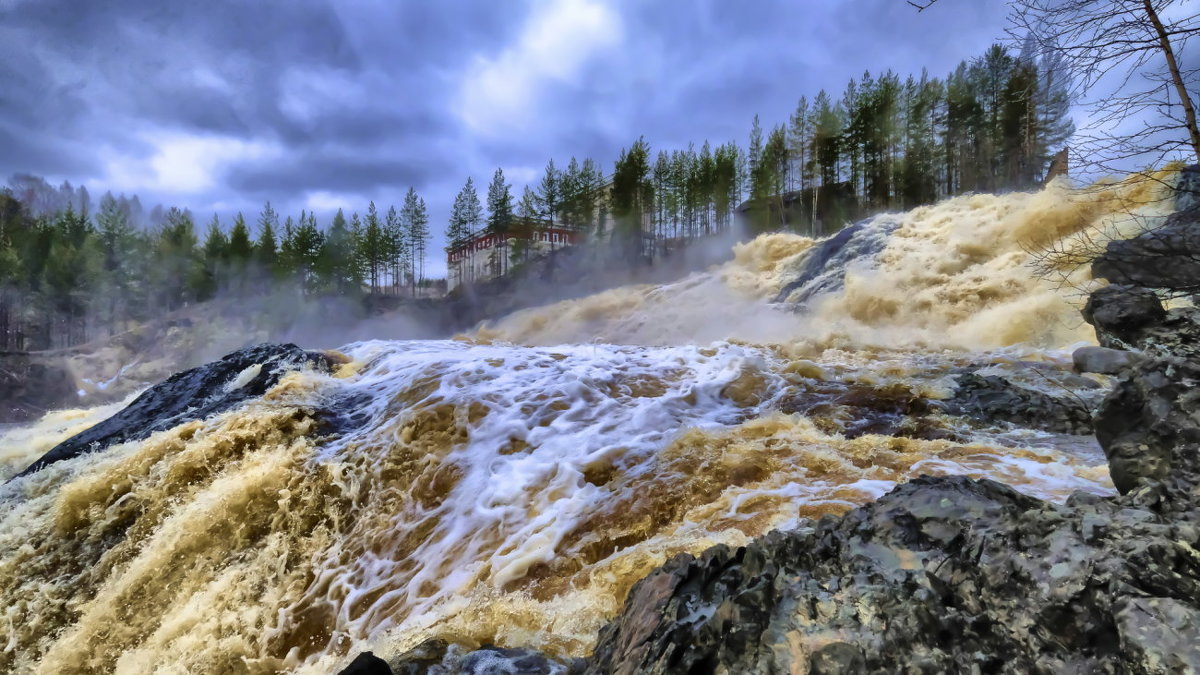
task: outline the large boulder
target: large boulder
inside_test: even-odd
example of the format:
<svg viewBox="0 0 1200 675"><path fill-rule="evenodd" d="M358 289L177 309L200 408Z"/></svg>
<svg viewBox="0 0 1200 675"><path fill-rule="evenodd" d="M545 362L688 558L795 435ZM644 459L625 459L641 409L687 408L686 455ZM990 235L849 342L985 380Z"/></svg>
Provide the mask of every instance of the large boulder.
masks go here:
<svg viewBox="0 0 1200 675"><path fill-rule="evenodd" d="M603 629L590 669L602 673L775 672L1183 672L1200 668L1200 567L1194 555L1200 536L1195 504L1183 514L1160 512L1158 493L1114 500L1081 495L1064 507L1039 502L998 483L953 477L918 479L899 487L875 503L794 531L772 533L741 549L716 547L697 557L680 555L634 587L621 614Z"/></svg>
<svg viewBox="0 0 1200 675"><path fill-rule="evenodd" d="M77 397L77 388L74 378L61 360L48 359L39 355L17 352L0 352L0 423L18 423L37 418L48 410L59 408Z"/></svg>
<svg viewBox="0 0 1200 675"><path fill-rule="evenodd" d="M1200 166L1192 166L1182 171L1177 181L1175 201L1176 210L1160 225L1148 228L1141 235L1125 240L1115 240L1108 243L1105 251L1092 264L1092 276L1116 283L1164 289L1176 293L1192 294L1200 292Z"/></svg>
<svg viewBox="0 0 1200 675"><path fill-rule="evenodd" d="M1167 313L1160 299L1154 292L1147 289L1123 285L1111 285L1097 290L1090 295L1082 311L1083 318L1096 329L1097 337L1102 346L1119 349L1128 347L1136 341L1144 328L1160 324L1166 318Z"/></svg>
<svg viewBox="0 0 1200 675"><path fill-rule="evenodd" d="M1072 354L1073 365L1076 372L1115 375L1122 373L1139 363L1141 358L1138 354L1128 351L1103 347L1089 346L1077 348Z"/></svg>
<svg viewBox="0 0 1200 675"><path fill-rule="evenodd" d="M202 419L227 411L249 399L259 397L278 382L285 372L304 366L328 370L333 362L325 353L305 351L293 344L261 344L234 352L215 362L179 373L144 392L120 412L54 447L14 478L31 474L53 463L75 457L81 454L99 451L118 443L144 439L152 434L191 420Z"/></svg>
<svg viewBox="0 0 1200 675"><path fill-rule="evenodd" d="M502 648L488 645L472 650L434 639L422 643L396 658L388 671L371 671L372 675L377 672L383 675L476 675L510 674L517 675L577 675L584 672L587 663L582 659L557 659L531 649ZM363 658L361 653L351 665ZM350 675L346 669L339 675Z"/></svg>
<svg viewBox="0 0 1200 675"><path fill-rule="evenodd" d="M894 217L877 217L848 226L833 235L818 242L808 251L793 277L780 291L773 302L790 302L800 305L820 294L838 290L844 283L847 264L853 262L870 260L886 247L891 234L901 225L899 219Z"/></svg>
<svg viewBox="0 0 1200 675"><path fill-rule="evenodd" d="M1101 405L1095 422L1096 436L1105 452L1114 485L1124 494L1149 481L1182 481L1190 485L1200 486L1200 363L1171 357L1148 360L1128 371Z"/></svg>
<svg viewBox="0 0 1200 675"><path fill-rule="evenodd" d="M1152 356L1172 356L1194 359L1200 358L1200 311L1196 307L1186 306L1166 310L1156 294L1148 289L1122 285L1111 285L1092 292L1082 312L1084 320L1094 326L1099 344L1108 348L1140 351Z"/></svg>

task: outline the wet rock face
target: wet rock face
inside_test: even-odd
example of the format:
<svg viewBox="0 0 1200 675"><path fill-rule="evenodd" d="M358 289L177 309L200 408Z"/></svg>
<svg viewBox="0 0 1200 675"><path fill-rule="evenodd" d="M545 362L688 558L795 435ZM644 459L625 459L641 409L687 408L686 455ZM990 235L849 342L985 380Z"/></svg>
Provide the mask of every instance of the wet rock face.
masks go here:
<svg viewBox="0 0 1200 675"><path fill-rule="evenodd" d="M1112 285L1099 289L1091 294L1082 311L1083 318L1096 329L1098 339L1102 346L1117 349L1127 348L1136 341L1145 328L1159 324L1167 317L1167 313L1157 295L1151 290L1121 285Z"/></svg>
<svg viewBox="0 0 1200 675"><path fill-rule="evenodd" d="M1186 211L1196 206L1200 206L1200 163L1184 168L1180 173L1175 188L1175 207L1177 211Z"/></svg>
<svg viewBox="0 0 1200 675"><path fill-rule="evenodd" d="M361 653L347 666L338 672L338 675L392 675L392 671L387 662L379 657L375 656L373 652L368 651Z"/></svg>
<svg viewBox="0 0 1200 675"><path fill-rule="evenodd" d="M815 244L805 258L795 277L781 289L774 302L788 302L802 304L818 294L837 290L844 284L846 264L855 260L868 260L876 255L886 247L890 234L899 227L899 221L869 220L846 227L834 235Z"/></svg>
<svg viewBox="0 0 1200 675"><path fill-rule="evenodd" d="M1195 293L1200 290L1200 164L1186 167L1179 175L1175 189L1175 210L1161 226L1155 227L1131 239L1108 242L1104 253L1092 263L1093 277L1106 279L1114 283L1162 289L1178 293Z"/></svg>
<svg viewBox="0 0 1200 675"><path fill-rule="evenodd" d="M1166 310L1156 294L1148 289L1119 285L1112 285L1093 292L1082 312L1084 320L1094 326L1099 343L1106 348L1141 351L1151 356L1173 356L1191 359L1200 359L1200 311L1195 307L1182 307Z"/></svg>
<svg viewBox="0 0 1200 675"><path fill-rule="evenodd" d="M441 640L431 640L421 644L397 658L390 671L379 671L384 675L446 675L491 675L501 673L517 675L576 675L583 673L586 665L583 659L554 659L531 649L512 649L486 646L471 652Z"/></svg>
<svg viewBox="0 0 1200 675"><path fill-rule="evenodd" d="M634 587L621 614L603 630L589 668L594 672L635 673L727 672L758 673L789 672L1177 672L1200 667L1200 652L1190 640L1200 639L1200 560L1193 556L1200 537L1195 504L1184 513L1164 512L1162 495L1148 490L1117 500L1080 495L1065 507L1038 502L998 483L955 477L918 479L841 518L827 517L808 529L772 533L742 549L714 548L697 557L679 556Z"/></svg>
<svg viewBox="0 0 1200 675"><path fill-rule="evenodd" d="M34 419L49 410L61 407L63 403L77 397L74 379L66 369L60 365L42 360L35 356L21 353L0 353L0 423L22 422Z"/></svg>
<svg viewBox="0 0 1200 675"><path fill-rule="evenodd" d="M163 382L150 388L124 409L106 420L56 446L23 471L17 477L35 472L50 464L86 453L100 451L114 444L146 438L155 432L167 429L187 421L206 418L226 411L249 399L259 397L278 382L283 373L298 367L306 366L329 370L331 359L322 353L305 351L292 344L262 344L234 352L215 362L176 374Z"/></svg>
<svg viewBox="0 0 1200 675"><path fill-rule="evenodd" d="M1176 358L1147 360L1119 381L1111 394L1104 400L1097 415L1096 435L1105 452L1114 484L1123 494L1148 481L1182 481L1191 485L1200 485L1200 363Z"/></svg>
<svg viewBox="0 0 1200 675"><path fill-rule="evenodd" d="M1104 253L1092 263L1092 276L1121 284L1130 284L1185 293L1200 292L1200 203L1170 215L1163 225L1148 231L1132 239L1108 242Z"/></svg>
<svg viewBox="0 0 1200 675"><path fill-rule="evenodd" d="M958 386L952 398L945 403L946 410L952 414L961 415L986 423L1005 422L1018 426L1057 433L1078 435L1091 433L1094 398L1087 393L1098 388L1096 383L1081 377L1075 377L1061 386L1061 395L1054 396L1025 387L997 375L984 375L974 372L965 372L957 375ZM1057 379L1062 380L1064 376L1058 375Z"/></svg>

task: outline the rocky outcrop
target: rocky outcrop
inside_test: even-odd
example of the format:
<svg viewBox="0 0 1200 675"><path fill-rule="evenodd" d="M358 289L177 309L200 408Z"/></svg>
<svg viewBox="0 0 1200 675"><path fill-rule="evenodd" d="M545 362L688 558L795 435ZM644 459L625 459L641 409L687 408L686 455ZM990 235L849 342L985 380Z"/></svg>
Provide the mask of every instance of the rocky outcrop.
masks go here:
<svg viewBox="0 0 1200 675"><path fill-rule="evenodd" d="M284 372L303 366L329 369L333 360L325 353L305 351L294 345L261 344L234 352L215 362L179 373L147 390L120 412L54 447L17 476L23 476L40 470L48 465L86 453L99 451L118 443L143 439L155 432L167 429L187 421L206 418L226 411L249 399L259 397L278 382Z"/></svg>
<svg viewBox="0 0 1200 675"><path fill-rule="evenodd" d="M1105 451L1114 485L1124 494L1145 481L1182 480L1192 485L1200 485L1200 364L1200 312L1191 306L1166 311L1153 291L1114 284L1093 293L1084 309L1084 318L1095 327L1101 345L1139 350L1135 352L1119 352L1138 365L1120 369L1122 375L1097 412L1095 428L1097 438Z"/></svg>
<svg viewBox="0 0 1200 675"><path fill-rule="evenodd" d="M974 372L964 372L956 376L957 387L952 397L943 404L947 412L968 417L985 423L1006 422L1017 426L1064 434L1088 434L1092 432L1092 413L1097 402L1094 396L1083 397L1090 391L1095 392L1099 386L1095 382L1077 376L1067 382L1060 382L1070 374L1054 373L1055 379L1045 374L1046 382L1057 385L1061 390L1060 395L1052 395L1016 383L999 375L985 375ZM1035 369L1039 364L1031 364L1028 368Z"/></svg>
<svg viewBox="0 0 1200 675"><path fill-rule="evenodd" d="M467 650L440 640L430 640L399 656L390 667L393 675L491 675L501 673L510 673L516 675L579 675L585 672L587 663L582 659L556 659L531 649L514 649L485 646L475 650ZM341 675L350 675L344 671Z"/></svg>
<svg viewBox="0 0 1200 675"><path fill-rule="evenodd" d="M1126 240L1115 240L1108 243L1105 252L1092 263L1093 277L1106 279L1114 283L1156 288L1187 294L1200 292L1200 195L1200 166L1191 166L1181 172L1177 182L1176 199L1176 210L1160 225L1148 228L1139 236Z"/></svg>
<svg viewBox="0 0 1200 675"><path fill-rule="evenodd" d="M679 555L634 586L621 612L601 631L594 653L583 663L557 660L526 650L448 648L406 655L393 664L397 672L489 672L478 665L487 663L493 672L686 673L1030 672L1169 673L1200 671L1200 380L1200 362L1167 352L1187 342L1188 315L1165 311L1154 295L1115 287L1096 293L1086 314L1105 342L1149 346L1147 351L1122 361L1106 350L1095 357L1120 363L1118 381L1096 411L1095 429L1120 495L1108 498L1079 492L1061 506L1037 500L996 482L959 477L920 477L841 517L828 516L794 530L773 532L743 548L715 547L698 556ZM958 374L960 401L991 421L1009 413L1025 427L1040 414L1048 426L1077 424L1080 410L1038 412L1038 407L1061 405L1029 396L1038 392L981 370Z"/></svg>
<svg viewBox="0 0 1200 675"><path fill-rule="evenodd" d="M777 303L788 302L801 305L818 294L837 290L843 286L847 264L852 261L869 260L885 248L891 235L900 225L900 220L884 216L863 221L846 227L835 234L816 243L807 253L791 281L784 286L773 301Z"/></svg>
<svg viewBox="0 0 1200 675"><path fill-rule="evenodd" d="M1200 358L1200 311L1196 307L1184 306L1166 310L1158 296L1148 289L1122 285L1112 285L1099 289L1091 294L1083 310L1083 318L1094 327L1099 343L1106 348L1137 351L1152 356L1172 356L1191 359Z"/></svg>
<svg viewBox="0 0 1200 675"><path fill-rule="evenodd" d="M1151 481L1173 481L1200 488L1200 363L1173 357L1148 359L1121 379L1103 403L1097 415L1096 435L1105 452L1114 484L1123 494Z"/></svg>
<svg viewBox="0 0 1200 675"><path fill-rule="evenodd" d="M49 410L60 407L64 402L76 397L75 380L64 366L26 353L0 353L0 423L23 422L37 417Z"/></svg>
<svg viewBox="0 0 1200 675"><path fill-rule="evenodd" d="M378 657L371 651L361 653L348 665L337 673L340 675L392 675L392 671L388 663L384 660Z"/></svg>
<svg viewBox="0 0 1200 675"><path fill-rule="evenodd" d="M594 672L634 673L733 672L1179 672L1200 667L1200 650L1176 648L1200 637L1200 572L1198 512L1194 507L1183 514L1162 509L1163 493L1152 488L1118 500L1079 495L1064 507L1042 503L995 482L954 477L916 479L869 505L793 532L775 532L742 549L714 548L697 557L679 556L634 587L620 616L604 629L590 666Z"/></svg>

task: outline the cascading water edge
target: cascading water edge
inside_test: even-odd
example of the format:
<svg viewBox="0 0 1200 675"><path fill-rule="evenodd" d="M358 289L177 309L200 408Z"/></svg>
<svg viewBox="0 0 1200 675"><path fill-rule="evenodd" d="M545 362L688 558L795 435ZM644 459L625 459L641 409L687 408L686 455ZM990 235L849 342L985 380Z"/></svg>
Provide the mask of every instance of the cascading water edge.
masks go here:
<svg viewBox="0 0 1200 675"><path fill-rule="evenodd" d="M679 552L697 553L717 543L736 545L811 517L845 512L920 474L990 477L1037 497L1060 501L1077 490L1112 493L1103 457L1086 436L974 420L951 409L957 378L967 371L1010 376L1048 395L1083 386L1085 398L1102 391L1069 375L1069 348L1089 338L1070 297L1029 273L1029 241L1062 242L1105 219L1119 229L1121 214L1053 185L1041 194L972 195L873 221L879 239L848 260L830 254L806 284L784 293L822 244L788 234L766 235L738 247L729 263L668 285L626 288L509 316L452 341L358 342L338 349L347 359L327 373L297 366L261 395L223 412L47 466L0 487L0 598L8 639L0 655L0 668L20 672L145 672L162 666L193 672L328 672L362 649L395 654L431 637L464 644L532 647L561 656L585 656L634 583ZM117 406L6 431L0 442L0 459L11 476L55 443L116 411ZM1161 208L1147 196L1146 214Z"/></svg>

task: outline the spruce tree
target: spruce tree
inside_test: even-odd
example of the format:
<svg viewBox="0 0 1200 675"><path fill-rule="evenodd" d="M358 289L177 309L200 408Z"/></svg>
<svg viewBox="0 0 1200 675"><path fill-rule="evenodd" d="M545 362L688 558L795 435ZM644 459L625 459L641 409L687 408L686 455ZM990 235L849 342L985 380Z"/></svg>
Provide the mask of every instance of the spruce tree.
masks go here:
<svg viewBox="0 0 1200 675"><path fill-rule="evenodd" d="M517 215L521 221L522 235L516 239L510 255L511 261L514 265L528 261L532 244L541 230L538 217L542 214L538 196L528 185L524 187L522 196L517 208Z"/></svg>
<svg viewBox="0 0 1200 675"><path fill-rule="evenodd" d="M320 288L342 295L356 293L360 284L354 259L355 249L354 235L346 220L343 211L339 208L332 221L328 232L323 240L317 265L317 275Z"/></svg>
<svg viewBox="0 0 1200 675"><path fill-rule="evenodd" d="M381 268L385 258L385 233L374 202L370 201L363 228L363 234L360 244L359 257L372 293L378 292L381 275Z"/></svg>
<svg viewBox="0 0 1200 675"><path fill-rule="evenodd" d="M502 168L497 168L488 187L487 202L488 213L487 230L495 242L492 274L496 277L505 273L507 265L506 257L507 241L513 213L513 202L511 192L511 186L506 182Z"/></svg>
<svg viewBox="0 0 1200 675"><path fill-rule="evenodd" d="M558 212L561 199L560 178L553 159L550 159L547 164L536 195L537 202L540 206L540 215L554 223L558 217Z"/></svg>
<svg viewBox="0 0 1200 675"><path fill-rule="evenodd" d="M623 150L614 166L610 196L616 227L612 235L622 248L637 261L642 260L644 241L642 226L644 216L653 206L653 185L649 178L649 146L642 137L627 150Z"/></svg>
<svg viewBox="0 0 1200 675"><path fill-rule="evenodd" d="M394 206L389 206L384 222L384 249L383 256L386 261L384 265L389 271L392 286L396 294L401 293L400 289L404 282L404 275L409 270L411 262L411 252L408 245L406 228L403 219Z"/></svg>
<svg viewBox="0 0 1200 675"><path fill-rule="evenodd" d="M278 249L277 232L279 225L278 216L268 201L259 216L258 223L258 235L254 249L254 258L264 278L269 279L276 276L278 265Z"/></svg>

